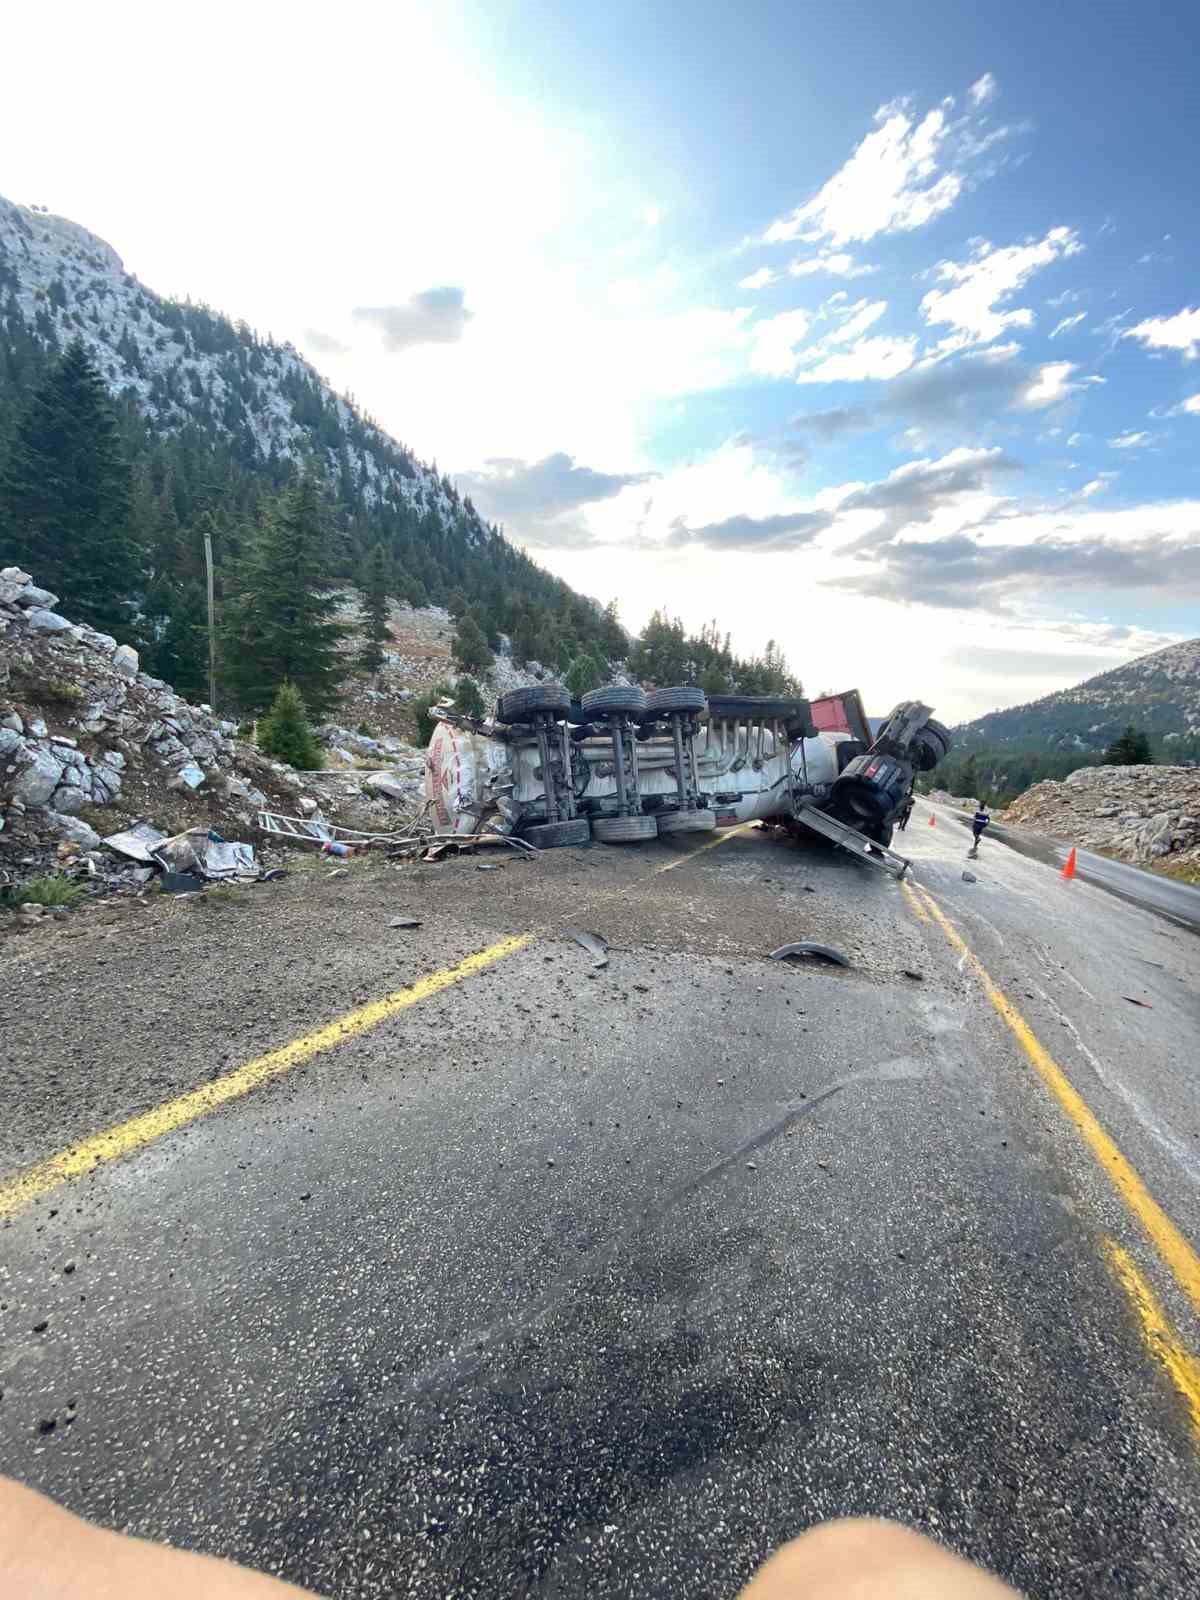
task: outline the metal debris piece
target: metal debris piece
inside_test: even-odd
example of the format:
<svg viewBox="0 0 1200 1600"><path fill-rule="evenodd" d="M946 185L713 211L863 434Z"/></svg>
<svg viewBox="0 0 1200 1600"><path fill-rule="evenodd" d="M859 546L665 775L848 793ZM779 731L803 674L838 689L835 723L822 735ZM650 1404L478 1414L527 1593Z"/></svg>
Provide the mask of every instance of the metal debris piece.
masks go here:
<svg viewBox="0 0 1200 1600"><path fill-rule="evenodd" d="M486 863L482 862L476 864L476 870L483 872L493 872L500 869L500 864L496 863Z"/></svg>
<svg viewBox="0 0 1200 1600"><path fill-rule="evenodd" d="M153 850L167 840L168 836L148 823L140 822L125 830L104 838L102 843L117 853L147 865L154 865Z"/></svg>
<svg viewBox="0 0 1200 1600"><path fill-rule="evenodd" d="M205 880L198 874L190 872L166 871L160 881L161 893L168 895L179 895L197 893L205 888Z"/></svg>
<svg viewBox="0 0 1200 1600"><path fill-rule="evenodd" d="M283 868L274 868L269 870L262 872L258 881L263 882L271 882L281 880L289 875L287 870Z"/></svg>
<svg viewBox="0 0 1200 1600"><path fill-rule="evenodd" d="M924 975L922 972L912 969L902 969L902 975L914 981L923 981Z"/></svg>
<svg viewBox="0 0 1200 1600"><path fill-rule="evenodd" d="M1122 996L1126 1001L1139 1007L1147 1009L1153 1009L1153 1003L1130 996Z"/></svg>
<svg viewBox="0 0 1200 1600"><path fill-rule="evenodd" d="M574 928L563 929L565 936L573 940L593 956L593 969L605 968L608 964L608 943L601 934Z"/></svg>
<svg viewBox="0 0 1200 1600"><path fill-rule="evenodd" d="M969 883L974 883L978 881L974 874L968 871L964 870L962 874L962 881Z"/></svg>
<svg viewBox="0 0 1200 1600"><path fill-rule="evenodd" d="M810 941L803 941L782 946L770 953L770 959L781 960L796 958L809 958L820 959L844 967L849 967L851 963L842 953L830 946Z"/></svg>
<svg viewBox="0 0 1200 1600"><path fill-rule="evenodd" d="M389 927L393 929L408 929L417 928L422 925L422 919L411 917L395 917L389 921Z"/></svg>

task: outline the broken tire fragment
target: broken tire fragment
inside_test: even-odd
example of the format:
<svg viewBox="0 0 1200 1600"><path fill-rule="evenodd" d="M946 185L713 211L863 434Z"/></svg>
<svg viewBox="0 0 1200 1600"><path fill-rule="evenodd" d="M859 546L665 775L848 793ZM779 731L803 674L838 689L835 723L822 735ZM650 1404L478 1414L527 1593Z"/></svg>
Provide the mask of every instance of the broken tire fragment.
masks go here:
<svg viewBox="0 0 1200 1600"><path fill-rule="evenodd" d="M779 960L808 958L821 960L844 967L850 967L850 961L840 952L831 946L808 941L783 945L770 953L770 959Z"/></svg>

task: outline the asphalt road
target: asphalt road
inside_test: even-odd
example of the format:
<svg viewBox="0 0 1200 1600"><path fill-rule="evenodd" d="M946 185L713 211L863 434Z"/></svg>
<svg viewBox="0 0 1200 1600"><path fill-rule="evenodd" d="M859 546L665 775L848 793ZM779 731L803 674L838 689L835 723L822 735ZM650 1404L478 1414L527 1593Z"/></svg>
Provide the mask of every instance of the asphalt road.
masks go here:
<svg viewBox="0 0 1200 1600"><path fill-rule="evenodd" d="M1077 874L1083 881L1096 884L1132 904L1156 911L1195 932L1200 932L1200 887L1115 860L1076 846ZM992 822L988 829L989 839L997 839L1019 853L1060 869L1065 863L1072 847L1070 843L1055 842ZM949 819L969 831L970 815L945 807L932 807L943 821Z"/></svg>
<svg viewBox="0 0 1200 1600"><path fill-rule="evenodd" d="M731 1596L768 1551L815 1521L848 1512L891 1515L929 1532L1036 1596L1194 1595L1200 1588L1200 1392L1200 1277L1190 1279L1186 1240L1200 1242L1199 944L1193 934L989 840L969 865L961 831L920 807L899 845L914 858L915 891L848 859L749 831L692 856L693 843L563 851L480 875L470 860L401 871L363 862L338 879L321 869L204 902L101 909L0 945L0 1025L5 1047L0 1163L0 1466L113 1526L240 1558L336 1597L544 1594ZM1127 1167L1096 1158L1001 1007L1014 1006ZM797 937L833 942L851 968L772 964L765 953ZM270 1055L346 1013L399 993L329 1048ZM602 931L613 945L607 970L561 933L568 924ZM57 1152L121 1123L116 1142L84 1144L83 1175L62 1179ZM194 1097L251 1082L229 1076L266 1060L255 1086L209 1111ZM423 917L416 931L388 927L398 913Z"/></svg>

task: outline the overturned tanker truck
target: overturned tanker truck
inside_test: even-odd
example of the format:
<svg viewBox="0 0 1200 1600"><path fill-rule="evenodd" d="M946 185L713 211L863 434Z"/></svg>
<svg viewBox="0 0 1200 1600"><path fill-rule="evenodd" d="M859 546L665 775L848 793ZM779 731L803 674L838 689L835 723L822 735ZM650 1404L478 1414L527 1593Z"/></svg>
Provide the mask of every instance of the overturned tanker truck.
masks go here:
<svg viewBox="0 0 1200 1600"><path fill-rule="evenodd" d="M816 699L713 695L689 686L646 691L618 683L591 692L575 703L563 686L552 683L512 690L500 697L495 720L482 721L439 708L426 760L426 793L438 829L467 835L485 829L518 835L539 848L597 840L608 843L646 840L661 835L705 832L757 820L798 833L817 833L862 855L888 859L893 825L911 790L915 773L932 770L950 749L950 734L919 701L901 702L873 735L857 691Z"/></svg>

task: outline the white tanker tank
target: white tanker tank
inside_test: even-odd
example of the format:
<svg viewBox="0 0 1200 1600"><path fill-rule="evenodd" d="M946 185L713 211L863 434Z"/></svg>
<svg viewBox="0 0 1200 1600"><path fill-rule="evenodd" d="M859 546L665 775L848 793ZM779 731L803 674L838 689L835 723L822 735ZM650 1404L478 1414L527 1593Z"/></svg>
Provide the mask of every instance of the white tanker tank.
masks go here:
<svg viewBox="0 0 1200 1600"><path fill-rule="evenodd" d="M468 835L483 828L520 835L539 847L597 840L613 842L652 838L660 834L709 831L759 819L806 831L802 813L816 809L851 826L876 843L889 844L893 819L911 791L914 770L930 770L949 750L949 734L919 702L905 702L892 713L874 739L856 691L816 699L709 695L689 686L646 693L636 687L610 684L575 703L559 684L514 690L500 697L495 721L479 721L443 709L429 745L425 789L438 830Z"/></svg>

